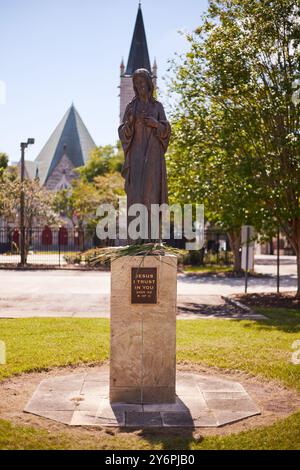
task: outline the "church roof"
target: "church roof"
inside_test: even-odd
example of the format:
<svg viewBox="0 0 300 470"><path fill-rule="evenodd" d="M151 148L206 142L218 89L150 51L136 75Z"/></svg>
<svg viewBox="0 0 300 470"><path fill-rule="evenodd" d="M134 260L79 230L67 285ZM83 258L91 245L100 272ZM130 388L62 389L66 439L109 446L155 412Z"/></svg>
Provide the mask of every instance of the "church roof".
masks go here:
<svg viewBox="0 0 300 470"><path fill-rule="evenodd" d="M90 151L97 146L96 145L73 104L71 106L65 114L34 162L38 170L38 174L41 184L44 184L64 154L66 153L68 157L75 167L78 167L84 165L89 157Z"/></svg>
<svg viewBox="0 0 300 470"><path fill-rule="evenodd" d="M151 69L149 57L146 37L143 19L141 5L139 5L134 31L131 44L125 75L131 75L139 68L146 68L151 74Z"/></svg>
<svg viewBox="0 0 300 470"><path fill-rule="evenodd" d="M33 179L36 177L37 166L35 161L26 160L25 163L25 174L26 178ZM20 167L20 162L18 162L18 167Z"/></svg>

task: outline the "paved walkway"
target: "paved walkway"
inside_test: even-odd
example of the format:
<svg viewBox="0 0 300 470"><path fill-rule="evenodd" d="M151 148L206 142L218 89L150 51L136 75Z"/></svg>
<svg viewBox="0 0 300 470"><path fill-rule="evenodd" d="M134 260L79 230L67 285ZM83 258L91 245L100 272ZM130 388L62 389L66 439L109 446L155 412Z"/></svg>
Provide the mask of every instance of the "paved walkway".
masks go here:
<svg viewBox="0 0 300 470"><path fill-rule="evenodd" d="M49 270L45 271L26 271L0 270L0 317L54 316L93 317L109 317L110 272ZM199 306L206 311L200 317L220 316L220 309L224 304L223 296L244 292L244 279L240 278L202 276L178 274L178 301L180 318L188 318L198 317ZM296 266L294 257L285 257L285 273L281 277L281 291L288 291L295 290L297 285L296 272ZM276 280L274 276L262 278L249 278L248 292L276 292ZM270 271L276 271L276 257L261 258L265 263L258 264L256 269L261 272ZM193 312L185 310L187 303Z"/></svg>
<svg viewBox="0 0 300 470"><path fill-rule="evenodd" d="M204 427L217 427L259 414L260 410L240 383L215 376L214 377L179 371L176 374L176 402L164 404L147 402L143 403L117 403L111 404L109 400L109 372L106 365L93 371L82 374L73 374L48 378L42 381L26 406L24 411L73 426L95 426L137 428Z"/></svg>

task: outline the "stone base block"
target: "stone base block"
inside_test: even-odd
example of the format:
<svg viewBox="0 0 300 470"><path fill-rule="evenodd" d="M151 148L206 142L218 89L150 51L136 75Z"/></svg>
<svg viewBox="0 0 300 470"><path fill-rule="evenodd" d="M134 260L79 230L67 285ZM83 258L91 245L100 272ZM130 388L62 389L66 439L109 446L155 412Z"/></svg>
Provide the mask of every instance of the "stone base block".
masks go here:
<svg viewBox="0 0 300 470"><path fill-rule="evenodd" d="M112 262L111 273L111 339L110 362L110 402L139 403L175 403L176 362L176 314L177 258L171 254L163 256L128 256L120 258Z"/></svg>

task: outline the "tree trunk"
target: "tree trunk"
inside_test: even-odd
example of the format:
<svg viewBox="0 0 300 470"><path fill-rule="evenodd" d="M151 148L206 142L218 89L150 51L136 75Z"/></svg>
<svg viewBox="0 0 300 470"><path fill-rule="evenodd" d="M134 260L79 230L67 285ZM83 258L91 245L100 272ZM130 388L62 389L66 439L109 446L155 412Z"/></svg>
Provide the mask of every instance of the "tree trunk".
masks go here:
<svg viewBox="0 0 300 470"><path fill-rule="evenodd" d="M296 298L299 299L300 299L300 252L299 247L297 251L296 250L297 262L297 289Z"/></svg>
<svg viewBox="0 0 300 470"><path fill-rule="evenodd" d="M228 231L228 236L230 243L232 251L233 251L234 261L233 269L235 273L239 273L242 271L241 266L241 255L240 251L241 245L241 230L232 230Z"/></svg>
<svg viewBox="0 0 300 470"><path fill-rule="evenodd" d="M269 240L270 248L270 255L274 255L274 249L273 240L273 236L271 236Z"/></svg>

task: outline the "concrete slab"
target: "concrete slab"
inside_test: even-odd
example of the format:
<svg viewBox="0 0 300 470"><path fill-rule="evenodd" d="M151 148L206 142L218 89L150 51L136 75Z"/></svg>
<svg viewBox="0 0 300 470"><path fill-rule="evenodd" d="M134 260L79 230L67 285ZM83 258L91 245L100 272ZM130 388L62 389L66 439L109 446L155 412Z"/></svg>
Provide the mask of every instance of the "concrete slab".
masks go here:
<svg viewBox="0 0 300 470"><path fill-rule="evenodd" d="M86 271L61 271L57 270L35 271L0 270L0 318L39 317L109 317L110 272ZM228 318L257 320L252 316L245 313L239 314L224 304L221 296L227 296L244 292L244 278L209 276L187 276L179 273L177 282L178 292L177 304L180 308L178 318L186 319L219 318ZM265 278L249 278L248 292L276 292L276 275ZM281 276L280 288L282 292L296 290L297 285L296 266L294 260L290 267L290 272ZM276 274L276 265L272 265L273 273Z"/></svg>
<svg viewBox="0 0 300 470"><path fill-rule="evenodd" d="M109 375L107 366L103 366L85 374L73 374L66 376L58 376L43 380L39 385L23 411L74 426L127 427L131 428L172 427L217 427L261 413L258 408L242 385L237 382L204 375L185 372L177 372L176 392L177 391L176 403L152 404L145 404L109 403L108 388Z"/></svg>
<svg viewBox="0 0 300 470"><path fill-rule="evenodd" d="M192 417L189 412L184 412L180 411L182 412L165 412L161 413L162 417L162 422L164 427L190 427L194 428L194 422ZM215 424L217 424L216 421Z"/></svg>
<svg viewBox="0 0 300 470"><path fill-rule="evenodd" d="M211 397L212 393L208 394L211 395L208 397L206 392L203 392L209 409L213 409L219 411L225 411L229 410L233 412L247 412L257 414L260 412L254 402L246 394L242 394L238 392L230 394L220 393L213 393L213 397Z"/></svg>
<svg viewBox="0 0 300 470"><path fill-rule="evenodd" d="M161 427L163 426L162 422L161 413L157 412L144 412L126 411L125 414L125 427L144 428Z"/></svg>

